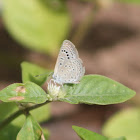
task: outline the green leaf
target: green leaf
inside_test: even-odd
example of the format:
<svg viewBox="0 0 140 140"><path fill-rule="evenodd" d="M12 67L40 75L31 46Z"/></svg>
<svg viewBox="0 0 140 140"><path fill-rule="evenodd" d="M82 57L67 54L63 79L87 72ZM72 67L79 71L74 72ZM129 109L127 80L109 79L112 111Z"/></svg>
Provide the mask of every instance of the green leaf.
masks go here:
<svg viewBox="0 0 140 140"><path fill-rule="evenodd" d="M83 77L79 84L68 84L64 86L63 86L66 93L67 94L63 97L65 98L60 98L59 101L64 101L73 104L83 103L90 104L96 104L103 105L120 103L125 101L131 98L135 95L135 91L132 90L119 83L108 78L103 76L97 75L87 75Z"/></svg>
<svg viewBox="0 0 140 140"><path fill-rule="evenodd" d="M103 134L109 137L114 137L125 136L127 140L139 140L140 138L140 109L136 109L135 108L131 109L123 110L118 113L110 118L106 123L103 128Z"/></svg>
<svg viewBox="0 0 140 140"><path fill-rule="evenodd" d="M57 52L59 48L62 41L67 35L70 29L70 17L66 7L65 1L63 1L63 8L57 8L59 4L55 2L51 4L55 7L50 7L47 3L49 2L43 2L46 0L5 0L4 2L3 15L3 19L6 27L12 36L19 42L30 49L45 53L51 53L53 54Z"/></svg>
<svg viewBox="0 0 140 140"><path fill-rule="evenodd" d="M140 0L118 0L121 2L127 3L140 4Z"/></svg>
<svg viewBox="0 0 140 140"><path fill-rule="evenodd" d="M25 116L24 115L20 115L19 117L15 119L9 124L0 131L0 140L9 140L10 137L10 140L15 140L17 135L20 130L20 129L23 125L25 120ZM16 104L17 103L6 103L2 102L4 103L0 103L0 123L11 115L15 112L19 110L19 109ZM30 112L35 119L39 122L43 122L49 119L50 117L50 108L49 104L43 106L38 108L31 111ZM43 129L43 133L44 133L46 139L48 139L49 135L48 131L45 130L47 129Z"/></svg>
<svg viewBox="0 0 140 140"><path fill-rule="evenodd" d="M35 121L31 115L29 115L26 119L26 120L22 128L18 134L17 136L17 140L39 140L44 138L45 139L43 132L41 128L37 122Z"/></svg>
<svg viewBox="0 0 140 140"><path fill-rule="evenodd" d="M40 104L45 102L47 100L47 96L45 92L42 88L35 84L31 82L28 82L24 84L22 83L17 83L10 85L7 87L0 91L0 100L2 100L4 102L15 102L30 103L28 102L33 103Z"/></svg>
<svg viewBox="0 0 140 140"><path fill-rule="evenodd" d="M96 133L83 128L75 126L72 126L72 127L79 137L83 140L107 140L109 139L105 137Z"/></svg>
<svg viewBox="0 0 140 140"><path fill-rule="evenodd" d="M111 137L111 139L104 136L100 135L99 134L86 129L76 126L72 126L72 127L79 137L83 140L126 140L125 137L115 138L112 139Z"/></svg>
<svg viewBox="0 0 140 140"><path fill-rule="evenodd" d="M23 83L29 82L27 81L33 82L39 85L40 86L46 81L47 75L48 77L51 72L50 70L47 70L36 65L28 62L23 62L21 63L22 73L22 79ZM35 76L39 75L41 74L45 74L38 77Z"/></svg>

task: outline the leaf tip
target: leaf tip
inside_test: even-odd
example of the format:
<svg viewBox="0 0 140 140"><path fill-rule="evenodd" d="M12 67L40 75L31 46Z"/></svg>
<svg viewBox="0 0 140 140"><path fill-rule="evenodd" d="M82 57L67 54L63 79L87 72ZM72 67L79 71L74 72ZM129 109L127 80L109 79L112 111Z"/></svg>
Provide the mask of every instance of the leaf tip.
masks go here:
<svg viewBox="0 0 140 140"><path fill-rule="evenodd" d="M78 126L72 125L72 129L76 131L76 128L80 128Z"/></svg>
<svg viewBox="0 0 140 140"><path fill-rule="evenodd" d="M41 140L45 140L45 137L42 132L41 136Z"/></svg>

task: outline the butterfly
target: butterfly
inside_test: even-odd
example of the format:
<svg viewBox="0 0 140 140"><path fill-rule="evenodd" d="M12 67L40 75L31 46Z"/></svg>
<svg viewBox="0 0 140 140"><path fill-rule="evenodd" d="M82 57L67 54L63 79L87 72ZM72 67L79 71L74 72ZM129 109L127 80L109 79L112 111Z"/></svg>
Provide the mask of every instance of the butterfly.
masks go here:
<svg viewBox="0 0 140 140"><path fill-rule="evenodd" d="M66 83L75 83L73 84L79 83L80 80L83 76L85 72L85 66L84 68L82 60L79 57L79 55L77 49L76 49L74 44L70 41L68 40L64 40L60 49L60 50L56 63L53 75L52 75L54 82L55 82L62 85Z"/></svg>

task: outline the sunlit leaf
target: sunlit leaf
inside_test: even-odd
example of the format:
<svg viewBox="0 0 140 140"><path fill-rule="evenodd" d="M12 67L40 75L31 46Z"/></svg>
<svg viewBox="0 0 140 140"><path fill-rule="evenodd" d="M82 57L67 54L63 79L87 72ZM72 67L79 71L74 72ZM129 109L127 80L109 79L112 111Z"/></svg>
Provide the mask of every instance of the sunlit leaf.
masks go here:
<svg viewBox="0 0 140 140"><path fill-rule="evenodd" d="M132 90L121 84L106 77L98 75L87 75L83 77L79 84L68 84L64 86L64 89L66 93L65 97L58 100L63 101L73 104L83 103L88 104L98 104L103 105L120 103L125 101L131 98L135 95L135 91Z"/></svg>
<svg viewBox="0 0 140 140"><path fill-rule="evenodd" d="M109 139L105 137L96 133L83 128L75 126L72 126L72 127L79 137L83 140L107 140Z"/></svg>
<svg viewBox="0 0 140 140"><path fill-rule="evenodd" d="M127 3L140 4L140 0L118 0L121 2Z"/></svg>
<svg viewBox="0 0 140 140"><path fill-rule="evenodd" d="M0 100L2 100L4 102L19 102L26 103L24 102L29 103L36 103L38 104L43 103L47 100L47 96L45 91L42 88L35 84L31 82L28 82L24 84L22 83L18 83L12 84L0 91Z"/></svg>
<svg viewBox="0 0 140 140"><path fill-rule="evenodd" d="M4 22L7 29L14 38L24 46L29 48L33 50L39 51L45 53L53 53L53 54L57 52L61 44L61 43L66 37L70 29L70 17L67 10L66 5L64 0L63 3L63 8L59 9L56 7L59 7L58 3L53 3L51 4L55 6L53 7L52 7L47 4L49 2L43 2L46 0L5 0L4 2L3 15Z"/></svg>
<svg viewBox="0 0 140 140"><path fill-rule="evenodd" d="M79 137L83 140L126 140L125 137L115 138L111 139L101 135L97 133L91 131L84 128L83 128L76 126L72 126L72 127Z"/></svg>
<svg viewBox="0 0 140 140"><path fill-rule="evenodd" d="M23 62L21 63L22 73L22 79L23 83L26 83L28 81L33 82L41 86L46 80L47 76L50 76L48 75L52 72L49 70L47 70L36 65L28 62Z"/></svg>
<svg viewBox="0 0 140 140"><path fill-rule="evenodd" d="M140 138L140 126L139 128L140 120L140 109L134 109L136 108L132 109L123 110L110 118L106 123L103 128L103 134L109 137L113 137L112 138L121 136L125 136L127 140L139 140Z"/></svg>

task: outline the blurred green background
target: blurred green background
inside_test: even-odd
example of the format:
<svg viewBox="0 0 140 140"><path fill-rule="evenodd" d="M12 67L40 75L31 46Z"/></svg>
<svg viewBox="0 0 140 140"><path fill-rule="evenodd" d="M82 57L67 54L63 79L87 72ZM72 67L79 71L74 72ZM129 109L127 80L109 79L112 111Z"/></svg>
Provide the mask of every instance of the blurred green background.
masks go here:
<svg viewBox="0 0 140 140"><path fill-rule="evenodd" d="M51 119L47 122L42 123L42 125L49 129L51 134L50 140L60 139L61 140L77 140L78 138L71 128L72 125L80 126L91 130L95 132L102 133L107 136L112 137L126 136L127 140L140 140L139 130L140 94L139 96L140 90L140 37L140 0L0 0L0 89L1 89L14 82L21 82L21 76L20 63L23 61L28 61L39 65L48 69L54 69L55 64L59 50L64 39L68 39L73 42L78 50L80 57L83 61L86 69L86 74L101 74L113 79L135 90L137 94L133 99L123 104L104 106L72 105L65 103L60 103L56 102L51 104ZM109 119L114 113L118 113L113 118Z"/></svg>

